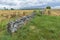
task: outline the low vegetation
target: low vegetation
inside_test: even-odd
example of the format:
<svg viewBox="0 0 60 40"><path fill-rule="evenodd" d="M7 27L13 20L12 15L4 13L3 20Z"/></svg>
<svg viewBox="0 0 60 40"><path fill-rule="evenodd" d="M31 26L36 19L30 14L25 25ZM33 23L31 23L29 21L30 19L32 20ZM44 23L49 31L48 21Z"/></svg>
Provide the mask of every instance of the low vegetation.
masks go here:
<svg viewBox="0 0 60 40"><path fill-rule="evenodd" d="M9 22L7 19L1 22L0 25L0 40L60 40L60 16L51 16L43 15L39 15L42 14L38 11L35 13L37 13L35 17L36 18L34 18L20 29L15 33L12 34L12 35L7 32L6 30L6 26L7 22ZM11 20L16 20L16 18L11 18Z"/></svg>

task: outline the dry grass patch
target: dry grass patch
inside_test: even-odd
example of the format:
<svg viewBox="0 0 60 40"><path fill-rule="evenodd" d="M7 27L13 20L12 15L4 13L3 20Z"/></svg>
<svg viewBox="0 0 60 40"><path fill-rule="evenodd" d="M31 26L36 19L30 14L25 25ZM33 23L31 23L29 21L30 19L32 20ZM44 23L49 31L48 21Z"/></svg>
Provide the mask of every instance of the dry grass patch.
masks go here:
<svg viewBox="0 0 60 40"><path fill-rule="evenodd" d="M56 16L60 16L60 10L58 9L46 9L42 12L46 15Z"/></svg>
<svg viewBox="0 0 60 40"><path fill-rule="evenodd" d="M0 21L5 19L9 19L15 17L20 17L28 15L32 13L34 11L32 10L0 10Z"/></svg>
<svg viewBox="0 0 60 40"><path fill-rule="evenodd" d="M37 28L34 26L30 26L30 30L31 29L33 30Z"/></svg>

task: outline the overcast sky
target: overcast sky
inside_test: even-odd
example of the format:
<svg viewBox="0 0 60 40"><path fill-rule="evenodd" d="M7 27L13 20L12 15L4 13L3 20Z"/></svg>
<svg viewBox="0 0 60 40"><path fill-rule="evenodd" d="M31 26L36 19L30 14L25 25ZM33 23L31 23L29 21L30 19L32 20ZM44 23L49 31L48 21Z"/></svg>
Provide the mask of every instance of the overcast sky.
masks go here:
<svg viewBox="0 0 60 40"><path fill-rule="evenodd" d="M51 6L53 8L60 8L60 0L0 0L0 8L6 7L7 8L20 8L32 6L45 6L43 5L47 6Z"/></svg>

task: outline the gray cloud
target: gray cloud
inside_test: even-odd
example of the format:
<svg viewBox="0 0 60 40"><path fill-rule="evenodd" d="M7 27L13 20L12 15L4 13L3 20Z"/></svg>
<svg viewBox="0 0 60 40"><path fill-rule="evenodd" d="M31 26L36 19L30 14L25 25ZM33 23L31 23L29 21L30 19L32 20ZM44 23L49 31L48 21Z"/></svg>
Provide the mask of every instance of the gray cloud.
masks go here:
<svg viewBox="0 0 60 40"><path fill-rule="evenodd" d="M51 5L50 3L55 3L53 2L57 3L55 2L60 2L60 0L0 0L0 7L4 7L4 6L8 8L12 8L11 7L15 8L19 8L32 6L37 6L48 5L48 4Z"/></svg>

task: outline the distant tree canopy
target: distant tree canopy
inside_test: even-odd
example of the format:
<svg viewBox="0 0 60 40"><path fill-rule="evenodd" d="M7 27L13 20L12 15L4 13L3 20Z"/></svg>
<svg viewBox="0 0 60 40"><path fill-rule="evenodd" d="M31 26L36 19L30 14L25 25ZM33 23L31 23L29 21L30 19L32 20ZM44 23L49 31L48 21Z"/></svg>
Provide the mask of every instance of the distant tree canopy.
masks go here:
<svg viewBox="0 0 60 40"><path fill-rule="evenodd" d="M5 6L4 9L4 10L8 10Z"/></svg>
<svg viewBox="0 0 60 40"><path fill-rule="evenodd" d="M49 6L47 6L46 9L51 9L51 7Z"/></svg>
<svg viewBox="0 0 60 40"><path fill-rule="evenodd" d="M12 7L11 10L14 10Z"/></svg>

